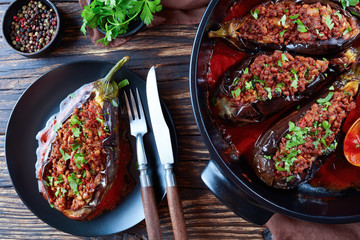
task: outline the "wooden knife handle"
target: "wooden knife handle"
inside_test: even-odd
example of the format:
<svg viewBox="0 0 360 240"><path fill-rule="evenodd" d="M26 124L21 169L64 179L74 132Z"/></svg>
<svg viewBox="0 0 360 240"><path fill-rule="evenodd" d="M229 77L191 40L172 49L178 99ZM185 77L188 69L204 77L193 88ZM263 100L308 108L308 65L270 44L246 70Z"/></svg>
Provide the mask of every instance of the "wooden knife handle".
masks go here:
<svg viewBox="0 0 360 240"><path fill-rule="evenodd" d="M169 186L165 189L167 189L167 197L172 224L175 240L185 240L189 239L186 227L184 215L182 205L179 191L177 186Z"/></svg>
<svg viewBox="0 0 360 240"><path fill-rule="evenodd" d="M141 193L144 211L145 217L146 227L148 235L149 240L161 240L162 238L160 227L160 225L157 208L157 204L156 200L153 186L150 186L146 187L141 187Z"/></svg>

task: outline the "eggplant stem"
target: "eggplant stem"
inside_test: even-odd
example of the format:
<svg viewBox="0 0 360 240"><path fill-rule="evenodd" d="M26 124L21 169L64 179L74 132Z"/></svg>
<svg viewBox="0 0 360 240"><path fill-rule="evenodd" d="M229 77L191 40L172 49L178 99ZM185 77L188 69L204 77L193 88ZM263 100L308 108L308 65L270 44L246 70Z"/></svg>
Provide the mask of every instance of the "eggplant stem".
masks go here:
<svg viewBox="0 0 360 240"><path fill-rule="evenodd" d="M124 57L119 61L116 64L108 73L104 78L105 82L110 83L113 79L116 73L129 59L129 58L130 57L126 56Z"/></svg>

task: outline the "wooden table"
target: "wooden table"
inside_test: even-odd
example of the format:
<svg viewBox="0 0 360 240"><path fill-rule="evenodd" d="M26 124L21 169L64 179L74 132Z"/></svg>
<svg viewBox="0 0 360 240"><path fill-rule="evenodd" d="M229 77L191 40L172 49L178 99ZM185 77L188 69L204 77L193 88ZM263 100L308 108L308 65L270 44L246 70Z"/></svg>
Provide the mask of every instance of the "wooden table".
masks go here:
<svg viewBox="0 0 360 240"><path fill-rule="evenodd" d="M179 163L177 173L177 178L180 188L188 231L191 239L262 239L263 228L247 222L230 211L207 189L200 178L201 171L206 165L210 157L197 128L191 107L188 78L190 56L194 37L197 29L197 25L160 26L149 29L137 35L123 46L111 49L94 46L88 37L83 35L79 29L81 25L81 9L77 1L71 0L54 1L65 18L65 31L62 43L53 53L46 57L38 59L29 59L14 53L5 45L3 36L0 40L0 188L0 238L43 239L78 239L80 238L57 230L47 225L30 212L17 195L10 179L5 162L4 145L6 125L11 112L16 102L27 87L40 76L53 68L73 61L86 60L102 60L115 63L118 59L125 55L129 55L131 60L126 67L145 79L148 69L154 64L158 65L157 73L159 82L159 92L169 108L175 123L178 135L179 147ZM145 221L126 231L112 236L104 237L104 239L146 239ZM164 239L173 239L172 229L166 199L159 205L159 213ZM0 0L0 18L2 19L5 10L10 0Z"/></svg>

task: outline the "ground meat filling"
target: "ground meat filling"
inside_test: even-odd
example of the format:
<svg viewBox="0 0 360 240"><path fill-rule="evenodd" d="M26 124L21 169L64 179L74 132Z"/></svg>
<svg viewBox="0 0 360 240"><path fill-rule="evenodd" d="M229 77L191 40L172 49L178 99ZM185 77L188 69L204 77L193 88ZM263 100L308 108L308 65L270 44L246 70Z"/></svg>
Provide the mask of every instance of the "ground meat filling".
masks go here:
<svg viewBox="0 0 360 240"><path fill-rule="evenodd" d="M337 145L335 137L339 132L341 127L342 122L350 111L355 108L355 104L352 100L351 95L354 93L339 91L331 92L324 98L318 99L316 103L312 105L311 109L307 111L301 119L295 123L289 121L289 130L287 135L282 138L277 151L273 158L276 164L275 179L286 177L287 181L310 167L313 161L318 157L330 150L334 150Z"/></svg>
<svg viewBox="0 0 360 240"><path fill-rule="evenodd" d="M286 1L275 3L265 3L258 6L252 10L250 15L242 20L236 33L238 37L264 43L273 43L279 45L286 45L290 43L300 43L304 44L319 41L323 41L329 39L337 38L350 39L359 33L359 29L355 20L347 18L338 10L333 9L328 5L324 5L320 3L310 4L297 4L293 2Z"/></svg>
<svg viewBox="0 0 360 240"><path fill-rule="evenodd" d="M293 56L288 53L279 51L276 51L270 55L263 54L255 58L253 62L249 67L242 70L243 74L233 82L231 94L235 101L242 104L255 102L257 100L261 100L263 101L277 97L284 96L294 96L297 92L301 92L305 91L307 85L313 82L318 77L320 73L324 73L327 69L329 63L326 59L322 60L316 60L310 57L297 56Z"/></svg>
<svg viewBox="0 0 360 240"><path fill-rule="evenodd" d="M81 108L76 108L71 116L61 127L58 131L58 135L53 143L50 156L51 166L46 170L44 180L48 188L50 202L58 209L62 211L69 209L76 211L91 201L96 188L99 184L101 180L101 171L106 170L105 161L106 156L102 144L102 140L106 138L109 134L104 118L102 110L99 104L92 100L83 104Z"/></svg>

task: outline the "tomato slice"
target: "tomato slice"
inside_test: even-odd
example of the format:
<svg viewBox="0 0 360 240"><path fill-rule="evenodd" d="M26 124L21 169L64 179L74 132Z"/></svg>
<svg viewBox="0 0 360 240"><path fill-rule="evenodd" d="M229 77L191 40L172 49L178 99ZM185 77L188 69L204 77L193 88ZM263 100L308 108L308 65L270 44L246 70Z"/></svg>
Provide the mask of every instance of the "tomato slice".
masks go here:
<svg viewBox="0 0 360 240"><path fill-rule="evenodd" d="M348 131L345 137L344 142L343 151L344 149L344 154L348 162L355 166L356 166L360 167L360 118L353 123L353 124Z"/></svg>

